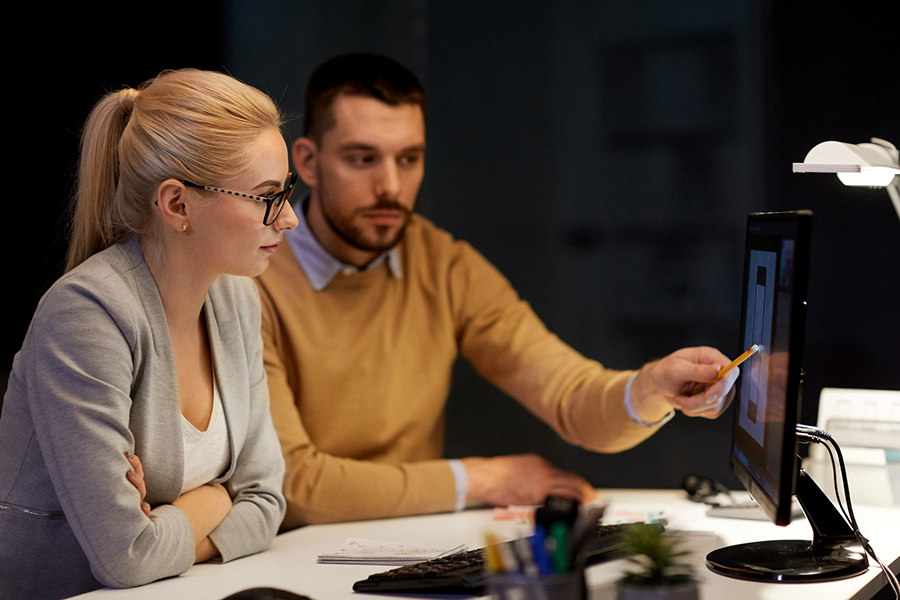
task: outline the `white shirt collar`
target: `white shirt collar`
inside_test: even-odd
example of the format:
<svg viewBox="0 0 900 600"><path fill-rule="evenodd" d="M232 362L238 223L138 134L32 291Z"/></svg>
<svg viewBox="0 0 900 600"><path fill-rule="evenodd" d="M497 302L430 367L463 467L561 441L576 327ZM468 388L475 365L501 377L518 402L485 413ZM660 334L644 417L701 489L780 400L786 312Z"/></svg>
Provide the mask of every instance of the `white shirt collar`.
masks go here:
<svg viewBox="0 0 900 600"><path fill-rule="evenodd" d="M287 242L314 289L320 291L327 287L334 277L339 273L349 274L377 267L386 261L392 275L398 277L403 276L399 255L396 246L384 252L365 267L361 269L338 260L322 247L311 231L306 220L304 208L309 198L308 192L292 207L298 219L297 227L285 233L285 238Z"/></svg>

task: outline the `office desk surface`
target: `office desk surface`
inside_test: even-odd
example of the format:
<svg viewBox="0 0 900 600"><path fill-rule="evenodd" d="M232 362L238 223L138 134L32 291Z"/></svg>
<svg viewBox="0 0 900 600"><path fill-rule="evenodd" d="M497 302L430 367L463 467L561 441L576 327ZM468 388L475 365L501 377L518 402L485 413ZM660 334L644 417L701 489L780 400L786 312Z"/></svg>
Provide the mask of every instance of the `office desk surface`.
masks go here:
<svg viewBox="0 0 900 600"><path fill-rule="evenodd" d="M458 513L309 526L278 536L268 551L224 564L198 564L181 576L126 590L104 589L78 596L79 600L218 600L238 590L260 586L278 587L291 590L317 600L384 598L390 596L357 594L352 591L353 582L391 567L317 564L317 555L335 551L347 537L393 541L433 547L449 547L464 543L473 548L484 546L483 535L488 526L510 531L512 524L494 522L492 510L471 510ZM786 527L776 527L769 522L706 517L704 506L686 500L683 492L667 490L600 490L601 498L610 502L610 510L661 511L669 521L669 529L683 536L692 551L702 585L701 593L704 600L740 600L869 599L884 585L880 569L873 566L863 575L842 581L814 584L773 584L746 582L720 576L705 569L705 556L711 550L729 544L770 539L811 539L811 530L804 518ZM862 531L871 541L880 558L896 571L900 565L900 508L855 505L854 511ZM591 598L595 600L614 599L612 584L620 575L626 564L620 560L588 568L587 579Z"/></svg>

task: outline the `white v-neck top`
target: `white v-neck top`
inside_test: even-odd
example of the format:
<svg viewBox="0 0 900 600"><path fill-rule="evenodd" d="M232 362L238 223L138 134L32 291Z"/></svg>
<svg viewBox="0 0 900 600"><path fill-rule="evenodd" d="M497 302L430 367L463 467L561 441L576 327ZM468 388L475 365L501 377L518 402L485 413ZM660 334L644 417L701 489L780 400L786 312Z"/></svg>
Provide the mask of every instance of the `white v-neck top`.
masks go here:
<svg viewBox="0 0 900 600"><path fill-rule="evenodd" d="M230 462L228 431L217 383L214 380L213 391L213 405L209 423L205 431L200 431L182 415L181 419L185 461L182 494L206 484L223 474Z"/></svg>

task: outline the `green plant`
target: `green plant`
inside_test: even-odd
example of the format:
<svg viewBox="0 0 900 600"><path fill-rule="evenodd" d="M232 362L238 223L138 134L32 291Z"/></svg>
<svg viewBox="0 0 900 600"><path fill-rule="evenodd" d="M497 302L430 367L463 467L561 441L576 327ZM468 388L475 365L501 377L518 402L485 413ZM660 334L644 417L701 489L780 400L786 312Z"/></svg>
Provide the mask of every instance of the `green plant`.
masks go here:
<svg viewBox="0 0 900 600"><path fill-rule="evenodd" d="M624 548L631 554L627 559L633 568L626 572L621 582L626 585L642 587L670 586L695 581L694 569L692 565L683 560L690 552L682 548L680 540L666 535L662 527L650 524L636 524L623 533Z"/></svg>

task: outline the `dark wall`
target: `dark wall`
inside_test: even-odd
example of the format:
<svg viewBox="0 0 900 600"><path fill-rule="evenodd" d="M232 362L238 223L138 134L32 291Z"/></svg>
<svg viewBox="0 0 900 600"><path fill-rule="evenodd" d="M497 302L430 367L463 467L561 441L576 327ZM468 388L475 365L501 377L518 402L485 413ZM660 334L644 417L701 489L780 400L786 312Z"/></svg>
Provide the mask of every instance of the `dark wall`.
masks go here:
<svg viewBox="0 0 900 600"><path fill-rule="evenodd" d="M790 163L801 160L813 144L830 139L862 143L874 135L900 145L900 85L887 66L900 58L896 27L900 13L900 4L892 2L835 3L773 2L771 37L768 45L766 151L774 168L767 169L767 207L805 206L815 211L806 349L807 393L803 419L814 422L815 401L822 387L858 387L880 389L900 389L900 370L889 349L900 334L900 218L894 210L885 191L844 187L832 176L791 174Z"/></svg>
<svg viewBox="0 0 900 600"><path fill-rule="evenodd" d="M52 10L35 6L26 7L3 42L15 76L8 81L7 94L14 104L6 123L15 169L6 203L12 213L8 218L9 232L3 237L3 247L12 267L2 340L3 344L0 371L6 372L23 338L37 301L50 284L62 274L67 244L68 209L75 183L80 130L91 107L104 93L139 84L166 68L193 67L222 70L227 67L222 60L224 39L221 20L225 15L221 2L203 0L189 3L157 3L158 10L148 12L135 6L106 3L64 2Z"/></svg>
<svg viewBox="0 0 900 600"><path fill-rule="evenodd" d="M89 107L106 90L137 84L164 68L192 66L225 70L269 92L289 115L288 137L299 135L303 85L315 65L336 53L363 50L388 53L420 73L431 95L428 168L419 210L487 254L555 332L582 352L614 368L633 367L685 345L710 344L737 355L743 226L748 211L810 207L816 212L806 366L808 381L804 421L815 421L815 402L822 386L900 389L900 372L892 362L889 342L900 339L900 222L884 191L845 189L831 176L793 175L789 166L825 138L857 143L875 135L900 144L896 77L888 69L897 63L897 2L865 0L843 9L812 2L682 0L605 3L576 0L531 6L502 2L423 3L411 0L248 3L234 2L155 3L152 14L117 3L114 11L70 2L63 14L33 16L7 50L23 72L11 90L29 118L16 137L16 175L29 182L22 197L7 190L14 232L4 242L13 265L14 301L4 334L3 368L8 368L40 293L60 274L65 244L65 209L73 182L78 131ZM690 470L708 473L737 486L726 467L731 413L716 422L679 417L641 447L617 456L599 456L569 446L460 363L449 406L447 452L452 456L534 450L604 486L672 487ZM40 30L44 58L36 58L34 32Z"/></svg>

